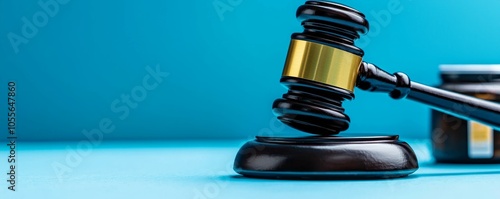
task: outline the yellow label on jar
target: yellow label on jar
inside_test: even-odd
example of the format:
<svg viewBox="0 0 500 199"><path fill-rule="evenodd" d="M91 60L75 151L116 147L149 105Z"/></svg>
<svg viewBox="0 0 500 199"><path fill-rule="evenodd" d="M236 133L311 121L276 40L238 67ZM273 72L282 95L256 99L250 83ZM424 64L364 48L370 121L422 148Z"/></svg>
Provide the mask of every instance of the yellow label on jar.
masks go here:
<svg viewBox="0 0 500 199"><path fill-rule="evenodd" d="M494 150L493 129L490 127L473 121L469 121L468 130L468 138L469 158L492 158L494 154Z"/></svg>

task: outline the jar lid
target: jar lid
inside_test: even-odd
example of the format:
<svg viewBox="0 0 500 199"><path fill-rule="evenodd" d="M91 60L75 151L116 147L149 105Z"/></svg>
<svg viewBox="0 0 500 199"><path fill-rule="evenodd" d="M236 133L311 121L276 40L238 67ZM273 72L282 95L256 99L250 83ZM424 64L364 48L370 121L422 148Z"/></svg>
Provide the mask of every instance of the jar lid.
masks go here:
<svg viewBox="0 0 500 199"><path fill-rule="evenodd" d="M441 65L439 66L441 78L444 83L462 83L485 82L493 82L500 81L500 64L492 64L488 65Z"/></svg>

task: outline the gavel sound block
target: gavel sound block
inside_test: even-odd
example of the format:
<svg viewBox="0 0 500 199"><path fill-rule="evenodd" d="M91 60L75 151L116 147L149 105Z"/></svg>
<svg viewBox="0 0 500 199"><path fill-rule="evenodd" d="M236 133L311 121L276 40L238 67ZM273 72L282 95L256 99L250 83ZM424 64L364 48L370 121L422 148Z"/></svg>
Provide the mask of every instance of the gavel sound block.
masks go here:
<svg viewBox="0 0 500 199"><path fill-rule="evenodd" d="M363 50L355 46L354 41L367 32L369 25L363 14L353 8L327 1L309 1L299 7L296 14L304 28L304 32L292 34L289 49L282 76L280 81L289 91L273 102L272 110L280 121L291 127L315 136L290 138L282 137L258 137L242 146L235 158L234 170L247 177L274 178L336 179L369 178L393 178L406 176L418 170L417 159L411 147L396 136L378 136L358 137L336 136L341 132L349 128L350 119L342 106L342 101L354 99L354 88L375 92L386 92L394 99L408 98L428 105L433 108L462 118L475 120L500 129L500 105L483 100L434 88L414 82L404 73L390 74L372 64L362 61ZM468 109L458 108L464 106L473 107Z"/></svg>

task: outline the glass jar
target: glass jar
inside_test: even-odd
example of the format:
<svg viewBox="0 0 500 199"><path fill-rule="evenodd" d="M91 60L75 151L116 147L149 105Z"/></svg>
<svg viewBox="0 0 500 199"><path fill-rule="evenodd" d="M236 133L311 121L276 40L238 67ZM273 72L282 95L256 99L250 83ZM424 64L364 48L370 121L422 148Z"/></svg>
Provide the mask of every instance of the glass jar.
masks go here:
<svg viewBox="0 0 500 199"><path fill-rule="evenodd" d="M488 126L472 121L461 119L432 109L431 126L432 130L431 134L432 142L433 155L437 162L452 163L500 163L500 132ZM442 82L439 88L495 102L500 103L500 65L440 65L440 74ZM458 109L465 110L468 112L474 111L474 107L471 107L464 104L456 107Z"/></svg>

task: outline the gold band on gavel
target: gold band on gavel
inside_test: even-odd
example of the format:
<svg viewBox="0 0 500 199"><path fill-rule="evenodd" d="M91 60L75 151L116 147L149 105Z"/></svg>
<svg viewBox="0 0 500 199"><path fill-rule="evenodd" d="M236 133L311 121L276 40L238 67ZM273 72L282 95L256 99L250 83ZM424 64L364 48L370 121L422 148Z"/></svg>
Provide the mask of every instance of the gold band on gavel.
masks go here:
<svg viewBox="0 0 500 199"><path fill-rule="evenodd" d="M285 65L282 76L287 76L300 78L314 81L342 88L353 92L358 74L359 67L362 61L362 57L349 52L325 45L308 41L292 39L290 45Z"/></svg>

